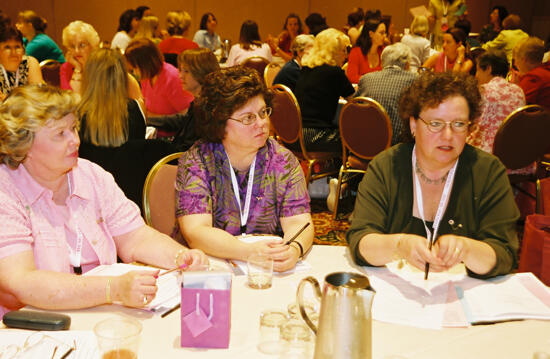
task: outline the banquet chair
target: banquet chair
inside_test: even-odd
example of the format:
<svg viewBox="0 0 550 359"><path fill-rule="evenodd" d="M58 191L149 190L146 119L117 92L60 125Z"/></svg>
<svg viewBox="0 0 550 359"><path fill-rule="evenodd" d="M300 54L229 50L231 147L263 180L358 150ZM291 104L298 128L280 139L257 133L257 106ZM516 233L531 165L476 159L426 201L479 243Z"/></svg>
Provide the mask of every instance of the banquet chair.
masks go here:
<svg viewBox="0 0 550 359"><path fill-rule="evenodd" d="M536 185L536 213L545 215L550 216L550 177L537 180Z"/></svg>
<svg viewBox="0 0 550 359"><path fill-rule="evenodd" d="M335 202L333 214L333 219L337 218L339 198L345 174L365 174L368 167L369 161L382 151L390 147L392 136L392 130L391 121L385 109L376 101L367 97L358 97L351 100L343 106L340 115L339 124L340 134L342 142L342 165L339 172L338 180L335 197Z"/></svg>
<svg viewBox="0 0 550 359"><path fill-rule="evenodd" d="M243 66L251 68L256 70L262 79L263 79L265 69L270 62L266 58L259 56L253 56L244 60L242 64Z"/></svg>
<svg viewBox="0 0 550 359"><path fill-rule="evenodd" d="M550 113L542 107L538 105L528 105L520 108L510 114L501 124L495 136L493 146L493 154L499 158L507 169L514 170L522 168L542 159L550 147ZM513 186L526 181L535 182L536 178L535 174L510 174L509 179Z"/></svg>
<svg viewBox="0 0 550 359"><path fill-rule="evenodd" d="M60 87L60 71L61 63L55 60L51 59L46 59L39 64L44 81L48 84L56 87Z"/></svg>
<svg viewBox="0 0 550 359"><path fill-rule="evenodd" d="M275 131L277 140L285 145L296 144L297 151L290 148L293 153L301 162L305 162L305 179L308 186L311 181L338 173L334 170L321 168L318 172L314 173L314 166L341 157L339 152L308 152L305 146L302 131L302 119L299 105L295 96L289 88L280 84L271 87L274 93L273 110L270 118L273 129Z"/></svg>
<svg viewBox="0 0 550 359"><path fill-rule="evenodd" d="M171 235L173 229L176 222L175 211L175 181L177 173L177 164L170 164L170 162L179 159L184 152L178 152L169 155L159 160L150 170L145 181L143 192L143 210L146 223L164 234Z"/></svg>
<svg viewBox="0 0 550 359"><path fill-rule="evenodd" d="M276 76L281 69L281 65L279 63L271 62L266 66L263 74L264 80L265 83L267 87L271 87Z"/></svg>

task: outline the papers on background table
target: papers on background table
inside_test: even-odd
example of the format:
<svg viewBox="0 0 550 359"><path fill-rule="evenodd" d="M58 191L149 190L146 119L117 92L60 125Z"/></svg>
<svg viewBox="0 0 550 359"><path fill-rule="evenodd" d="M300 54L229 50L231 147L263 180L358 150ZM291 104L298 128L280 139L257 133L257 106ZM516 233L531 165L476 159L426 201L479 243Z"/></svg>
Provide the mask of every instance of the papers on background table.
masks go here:
<svg viewBox="0 0 550 359"><path fill-rule="evenodd" d="M550 291L531 273L525 273L503 276L488 280L480 280L469 277L465 274L431 273L428 281L424 281L422 272L407 266L400 270L393 263L381 268L364 267L363 269L368 275L372 286L376 291L373 303L373 318L381 321L424 328L439 329L443 327L462 327L482 323L532 318L550 320Z"/></svg>
<svg viewBox="0 0 550 359"><path fill-rule="evenodd" d="M144 309L160 314L164 313L180 303L181 295L178 277L178 272L174 272L158 277L157 282L158 290L154 299ZM143 270L155 271L156 269L150 267L135 265L120 263L109 265L102 265L95 268L86 273L85 275L102 276L116 276L124 274L130 271L145 271Z"/></svg>
<svg viewBox="0 0 550 359"><path fill-rule="evenodd" d="M272 239L276 239L281 240L282 238L278 236L268 235L245 235L236 237L243 242L248 243L253 243L264 240ZM273 274L276 276L282 276L286 275L291 274L297 271L306 271L312 269L312 266L304 260L300 260L293 269L283 272L274 272ZM247 275L248 273L247 263L245 261L233 260L227 261L232 265L234 274L237 275Z"/></svg>
<svg viewBox="0 0 550 359"><path fill-rule="evenodd" d="M100 355L97 345L97 341L92 331L58 331L36 332L23 330L9 329L2 329L0 336L0 357L3 352L8 346L12 346L10 350L18 346L20 352L16 358L21 359L35 359L54 358L59 359L68 352L64 348L76 348L66 356L66 359L99 359ZM25 347L25 341L36 343ZM36 342L35 339L38 335L44 338ZM65 350L59 350L62 346Z"/></svg>

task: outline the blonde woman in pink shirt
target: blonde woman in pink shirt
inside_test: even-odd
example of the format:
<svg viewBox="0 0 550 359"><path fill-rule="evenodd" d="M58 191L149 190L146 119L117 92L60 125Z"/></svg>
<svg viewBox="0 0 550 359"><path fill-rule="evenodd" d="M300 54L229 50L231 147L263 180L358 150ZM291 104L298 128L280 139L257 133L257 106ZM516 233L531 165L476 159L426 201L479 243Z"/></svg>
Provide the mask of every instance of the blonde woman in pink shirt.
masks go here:
<svg viewBox="0 0 550 359"><path fill-rule="evenodd" d="M72 92L46 86L30 86L16 88L0 108L0 222L0 318L8 311L28 305L51 310L85 308L115 302L131 307L143 307L155 297L157 271L134 271L117 277L78 276L99 265L116 263L117 255L125 262L137 261L163 268L187 266L193 268L207 264L208 260L202 251L188 249L145 224L136 205L125 197L111 175L89 161L78 158L79 139L77 118L74 114L78 104L78 96Z"/></svg>

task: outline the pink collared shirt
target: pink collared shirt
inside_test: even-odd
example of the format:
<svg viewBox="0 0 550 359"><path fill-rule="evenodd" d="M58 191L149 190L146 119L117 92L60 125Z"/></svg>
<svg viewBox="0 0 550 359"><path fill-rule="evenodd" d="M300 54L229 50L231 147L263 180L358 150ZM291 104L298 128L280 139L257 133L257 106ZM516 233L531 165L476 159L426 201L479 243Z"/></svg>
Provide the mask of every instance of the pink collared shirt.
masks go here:
<svg viewBox="0 0 550 359"><path fill-rule="evenodd" d="M99 264L111 264L116 262L116 248L113 237L128 233L141 227L144 223L137 205L127 199L110 174L97 165L87 160L79 158L77 165L68 175L72 190L65 207L56 205L52 199L53 193L36 182L22 164L14 171L4 164L0 164L0 222L2 226L0 233L0 259L22 252L32 250L37 269L72 273L72 268L69 258L69 246L75 247L77 229L82 233L84 240L82 259L83 270L86 271ZM0 319L4 309L0 304Z"/></svg>

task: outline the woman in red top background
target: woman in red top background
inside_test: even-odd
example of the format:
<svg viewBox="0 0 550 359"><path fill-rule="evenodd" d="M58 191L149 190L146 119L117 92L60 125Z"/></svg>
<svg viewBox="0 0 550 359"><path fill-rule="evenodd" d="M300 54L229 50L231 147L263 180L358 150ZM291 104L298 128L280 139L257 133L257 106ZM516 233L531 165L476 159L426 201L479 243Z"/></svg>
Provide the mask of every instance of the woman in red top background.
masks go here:
<svg viewBox="0 0 550 359"><path fill-rule="evenodd" d="M363 29L356 43L356 47L351 50L348 61L348 67L346 73L349 80L353 83L357 83L362 75L369 72L382 70L380 56L382 51L386 33L386 27L384 23L377 19L370 19L364 23Z"/></svg>

